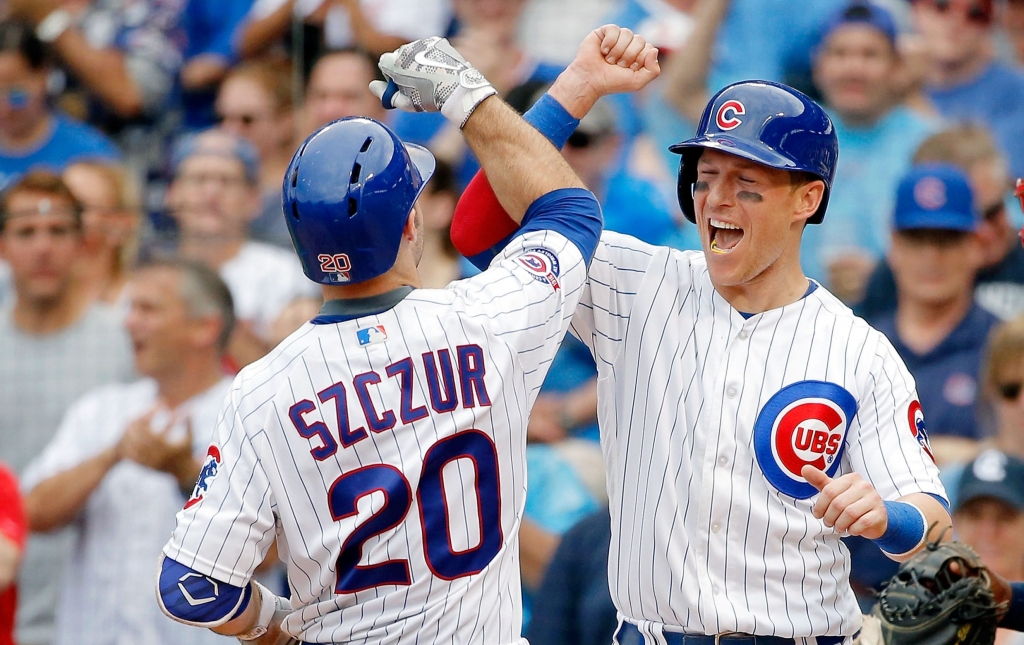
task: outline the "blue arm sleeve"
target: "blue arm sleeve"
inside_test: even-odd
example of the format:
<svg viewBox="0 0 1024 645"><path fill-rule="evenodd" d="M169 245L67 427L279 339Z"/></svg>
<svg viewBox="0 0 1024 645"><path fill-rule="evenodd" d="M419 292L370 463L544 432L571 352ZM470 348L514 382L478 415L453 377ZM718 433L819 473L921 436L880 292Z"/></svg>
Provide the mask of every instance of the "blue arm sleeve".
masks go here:
<svg viewBox="0 0 1024 645"><path fill-rule="evenodd" d="M541 196L531 204L524 216L520 227L513 237L533 231L556 231L575 244L580 251L588 266L594 254L603 224L603 219L599 203L596 198L590 191L580 188L565 188L558 189Z"/></svg>
<svg viewBox="0 0 1024 645"><path fill-rule="evenodd" d="M1016 631L1024 631L1024 582L1011 583L1011 598L1007 612L999 623L1000 627Z"/></svg>
<svg viewBox="0 0 1024 645"><path fill-rule="evenodd" d="M162 556L158 581L158 598L161 608L166 615L179 622L199 627L215 627L223 624L242 613L247 607L252 595L252 585L248 584L243 588L222 582L194 570L166 556Z"/></svg>

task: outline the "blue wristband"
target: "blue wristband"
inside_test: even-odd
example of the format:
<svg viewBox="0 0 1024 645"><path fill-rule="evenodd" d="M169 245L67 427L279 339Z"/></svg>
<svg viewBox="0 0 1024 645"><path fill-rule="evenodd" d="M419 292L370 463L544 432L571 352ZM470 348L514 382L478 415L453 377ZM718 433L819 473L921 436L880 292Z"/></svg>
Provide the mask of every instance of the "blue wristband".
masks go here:
<svg viewBox="0 0 1024 645"><path fill-rule="evenodd" d="M578 126L580 121L576 119L556 100L546 93L524 114L524 119L540 132L557 148L561 149Z"/></svg>
<svg viewBox="0 0 1024 645"><path fill-rule="evenodd" d="M909 552L916 548L925 538L926 526L925 519L921 511L915 506L909 503L894 501L884 501L888 522L886 531L882 536L872 541L883 551L893 555L901 555Z"/></svg>

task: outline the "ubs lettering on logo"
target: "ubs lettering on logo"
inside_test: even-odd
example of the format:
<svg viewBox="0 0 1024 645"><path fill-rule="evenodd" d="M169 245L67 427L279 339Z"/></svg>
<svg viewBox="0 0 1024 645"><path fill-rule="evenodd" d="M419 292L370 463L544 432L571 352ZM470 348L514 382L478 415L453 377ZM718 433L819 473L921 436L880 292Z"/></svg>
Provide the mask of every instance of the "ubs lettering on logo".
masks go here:
<svg viewBox="0 0 1024 645"><path fill-rule="evenodd" d="M839 468L850 424L856 414L857 406L855 399L847 390L836 384L820 381L801 381L787 386L777 392L761 409L754 426L754 444L757 461L768 482L781 492L797 499L806 499L819 492L800 474L805 465L811 465L833 476Z"/></svg>

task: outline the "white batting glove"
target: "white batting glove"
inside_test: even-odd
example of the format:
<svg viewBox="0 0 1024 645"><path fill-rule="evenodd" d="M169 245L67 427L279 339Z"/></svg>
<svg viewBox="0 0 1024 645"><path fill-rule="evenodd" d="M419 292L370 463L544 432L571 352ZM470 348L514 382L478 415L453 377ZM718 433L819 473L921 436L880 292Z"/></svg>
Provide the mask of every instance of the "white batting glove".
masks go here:
<svg viewBox="0 0 1024 645"><path fill-rule="evenodd" d="M444 38L432 37L414 41L380 57L379 67L390 82L372 81L369 87L387 109L398 108L408 111L423 112L439 112L461 129L477 106L496 91L482 74L470 65Z"/></svg>
<svg viewBox="0 0 1024 645"><path fill-rule="evenodd" d="M256 581L252 581L256 588L254 592L259 593L261 602L260 611L256 625L246 633L236 635L240 645L298 645L299 641L282 630L281 626L283 621L292 611L289 600L277 596L267 588Z"/></svg>

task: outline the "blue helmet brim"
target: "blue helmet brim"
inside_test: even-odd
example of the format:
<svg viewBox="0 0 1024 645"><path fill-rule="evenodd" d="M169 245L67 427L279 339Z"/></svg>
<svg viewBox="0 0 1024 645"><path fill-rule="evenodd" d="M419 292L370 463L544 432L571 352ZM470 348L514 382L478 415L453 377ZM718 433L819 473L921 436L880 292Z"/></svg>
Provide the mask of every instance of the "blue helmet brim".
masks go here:
<svg viewBox="0 0 1024 645"><path fill-rule="evenodd" d="M425 147L415 144L404 142L402 143L406 149L413 164L419 173L424 185L432 176L436 168L436 160L432 153Z"/></svg>

